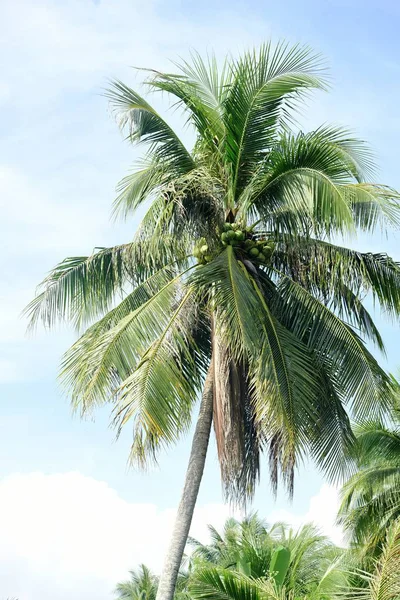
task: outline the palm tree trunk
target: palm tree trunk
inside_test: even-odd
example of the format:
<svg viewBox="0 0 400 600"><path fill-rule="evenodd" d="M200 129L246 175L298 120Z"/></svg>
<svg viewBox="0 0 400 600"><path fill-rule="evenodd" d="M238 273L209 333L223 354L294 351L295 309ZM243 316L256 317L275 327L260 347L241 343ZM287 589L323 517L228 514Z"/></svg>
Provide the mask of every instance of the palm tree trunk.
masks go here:
<svg viewBox="0 0 400 600"><path fill-rule="evenodd" d="M173 600L177 578L189 532L204 468L209 440L212 420L213 406L214 371L212 359L211 361L203 391L199 414L193 439L187 472L170 544L159 583L156 600Z"/></svg>

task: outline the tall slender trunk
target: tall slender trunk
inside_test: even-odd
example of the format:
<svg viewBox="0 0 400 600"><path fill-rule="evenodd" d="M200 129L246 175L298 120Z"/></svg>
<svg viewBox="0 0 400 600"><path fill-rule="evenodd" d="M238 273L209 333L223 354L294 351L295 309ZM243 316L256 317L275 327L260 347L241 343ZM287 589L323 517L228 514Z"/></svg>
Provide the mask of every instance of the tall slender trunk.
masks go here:
<svg viewBox="0 0 400 600"><path fill-rule="evenodd" d="M159 583L156 600L173 600L177 578L189 532L204 468L211 429L213 406L214 368L212 359L206 379L201 401L199 414L193 439L187 472L170 544Z"/></svg>

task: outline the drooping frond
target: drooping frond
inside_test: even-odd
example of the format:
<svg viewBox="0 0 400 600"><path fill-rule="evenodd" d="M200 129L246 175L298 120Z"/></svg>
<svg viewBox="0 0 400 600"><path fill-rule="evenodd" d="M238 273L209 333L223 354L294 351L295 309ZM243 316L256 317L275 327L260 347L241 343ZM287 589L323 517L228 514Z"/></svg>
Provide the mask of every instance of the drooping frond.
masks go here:
<svg viewBox="0 0 400 600"><path fill-rule="evenodd" d="M143 97L120 81L114 81L107 93L108 98L123 130L127 126L129 139L132 143L136 142L147 143L150 147L150 151L155 158L161 161L168 161L170 168L179 174L185 173L192 169L195 164L189 152L173 130L151 106Z"/></svg>
<svg viewBox="0 0 400 600"><path fill-rule="evenodd" d="M216 312L215 327L219 329L221 335L226 341L233 356L239 360L256 352L258 339L260 334L257 328L258 322L253 320L259 306L258 301L251 283L246 275L242 263L238 262L232 247L228 247L210 263L196 270L190 279L199 291L199 295L208 296L212 309Z"/></svg>
<svg viewBox="0 0 400 600"><path fill-rule="evenodd" d="M175 441L182 432L186 431L191 421L192 410L200 390L210 356L201 354L192 335L195 317L190 311L195 311L191 289L183 296L161 334L148 348L131 374L122 383L117 392L116 419L120 428L132 419L134 432L134 438L130 459L144 466L150 457L154 458L160 445L167 445Z"/></svg>
<svg viewBox="0 0 400 600"><path fill-rule="evenodd" d="M241 212L255 212L273 229L280 223L281 229L285 224L280 213L290 212L290 221L287 216L286 231L290 233L297 217L298 223L294 230L297 234L322 233L350 231L355 227L372 232L379 224L384 231L388 225L399 226L399 196L396 191L385 186L363 182L363 173L370 168L370 154L361 141L347 137L347 133L340 130L329 128L321 128L313 132L296 134L285 133L276 142L265 161L260 162L242 193L239 202Z"/></svg>
<svg viewBox="0 0 400 600"><path fill-rule="evenodd" d="M169 164L158 160L152 157L138 164L136 169L120 181L117 187L117 197L114 202L113 212L114 216L120 216L126 219L129 215L134 213L142 204L154 198L157 194L161 195L163 190L168 183L175 175L171 172Z"/></svg>
<svg viewBox="0 0 400 600"><path fill-rule="evenodd" d="M57 321L70 321L78 328L91 322L97 317L101 316L134 287L141 284L145 279L164 267L185 262L188 249L184 240L177 240L171 236L164 236L162 240L156 238L108 248L102 248L90 256L67 258L54 268L39 286L37 295L25 309L25 314L30 318L30 326L35 327L40 320L46 327L53 327Z"/></svg>
<svg viewBox="0 0 400 600"><path fill-rule="evenodd" d="M41 284L37 295L27 307L25 311L33 327L41 320L45 326L51 327L59 320L73 321L77 326L85 319L89 320L104 312L109 308L117 293L122 291L124 286L134 281L138 273L133 266L131 259L133 248L131 244L116 247L103 249L90 256L67 258L54 268Z"/></svg>
<svg viewBox="0 0 400 600"><path fill-rule="evenodd" d="M339 415L343 423L343 409L340 402L332 402L333 393L327 395L322 374L315 366L314 357L301 337L295 335L280 322L271 312L267 301L258 285L241 263L237 261L232 248L228 248L209 264L197 270L192 279L195 285L205 294L209 289L211 305L215 314L215 325L226 346L230 362L233 358L238 364L244 360L247 365L250 397L249 404L253 413L254 425L258 432L257 443L266 447L269 443L273 481L276 486L278 469L285 475L288 486L292 487L294 469L296 462L308 446L310 438L318 439L320 445L322 429L318 424L323 416L332 415L335 407L334 421ZM235 457L241 455L238 450L233 451L243 438L244 421L242 412L246 404L242 399L241 409L236 409L226 399L223 410L236 422L237 415L241 415L240 428L236 430L236 443L228 442L229 436L222 426L218 447L222 449L222 464L229 462L226 457L231 457L230 471L226 466L222 472L232 474L224 480L229 489L236 490L234 473ZM332 453L339 443L343 446L349 441L349 424L347 418L342 426L342 434L330 449ZM221 366L221 379L226 386L233 375L231 369L226 377ZM322 448L319 457L328 460L326 452ZM218 428L222 418L216 411ZM235 395L232 390L228 395L232 402ZM329 398L329 402L320 399L321 394ZM247 487L246 494L252 494L252 487ZM330 425L329 441L333 442ZM240 469L235 473L240 481ZM319 411L319 405L326 407Z"/></svg>
<svg viewBox="0 0 400 600"><path fill-rule="evenodd" d="M391 378L379 365L357 334L319 300L313 296L298 283L287 277L282 277L277 288L274 309L289 329L312 349L328 374L338 394L351 404L354 414L361 418L390 411L393 407L395 387Z"/></svg>
<svg viewBox="0 0 400 600"><path fill-rule="evenodd" d="M145 286L144 293L134 293L134 297L122 302L123 306L118 307L111 313L90 327L75 343L65 355L62 366L62 378L66 386L70 388L74 406L84 411L114 397L119 385L128 377L150 345L162 334L169 321L178 292L181 275L171 277L162 273L158 279L151 281L149 287ZM161 286L154 290L154 285ZM126 311L125 307L132 310ZM132 306L128 305L132 300Z"/></svg>
<svg viewBox="0 0 400 600"><path fill-rule="evenodd" d="M314 231L319 232L342 231L351 230L353 226L350 202L346 195L346 184L352 183L354 176L354 164L344 154L343 149L324 136L322 130L306 134L284 134L274 145L263 168L255 172L247 187L243 192L240 202L244 210L256 210L265 223L273 224L275 213L278 217L281 212L287 210L305 220L310 233ZM297 233L301 234L303 228L300 220Z"/></svg>
<svg viewBox="0 0 400 600"><path fill-rule="evenodd" d="M359 183L355 184L348 184L344 187L344 191L347 201L350 203L355 224L361 231L374 232L378 226L382 232L386 232L388 227L398 229L400 225L399 206L400 208L400 197L398 192L392 188L380 184L366 183Z"/></svg>
<svg viewBox="0 0 400 600"><path fill-rule="evenodd" d="M288 276L303 287L327 303L332 302L334 306L340 310L340 296L342 296L342 306L343 316L355 311L361 317L359 325L364 325L364 333L369 331L373 333L374 328L371 321L361 307L359 299L369 294L382 308L385 313L395 317L400 309L400 264L385 254L364 253L316 239L300 237L279 236L272 260L273 266ZM379 345L379 337L374 336ZM349 297L347 290L353 293Z"/></svg>
<svg viewBox="0 0 400 600"><path fill-rule="evenodd" d="M325 125L320 127L309 135L311 138L315 137L320 139L325 144L329 144L336 149L336 152L342 154L342 164L346 166L347 172L352 174L357 181L364 181L367 177L371 177L375 175L376 167L373 153L366 142L355 137L353 132L342 127L329 125Z"/></svg>
<svg viewBox="0 0 400 600"><path fill-rule="evenodd" d="M293 493L294 470L298 460L302 455L305 449L310 428L316 424L316 415L313 408L317 403L320 390L320 379L318 371L313 366L312 356L303 342L290 333L272 314L257 284L252 282L263 310L263 319L260 325L263 339L258 359L251 374L251 382L254 390L256 423L270 444L271 483L275 492L277 488L279 468L282 473L290 493Z"/></svg>

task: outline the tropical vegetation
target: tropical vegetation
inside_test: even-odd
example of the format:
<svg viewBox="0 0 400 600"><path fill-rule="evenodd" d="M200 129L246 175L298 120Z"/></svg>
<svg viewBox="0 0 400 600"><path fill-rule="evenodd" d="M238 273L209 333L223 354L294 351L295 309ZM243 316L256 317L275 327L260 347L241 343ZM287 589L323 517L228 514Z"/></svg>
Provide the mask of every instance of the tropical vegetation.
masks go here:
<svg viewBox="0 0 400 600"><path fill-rule="evenodd" d="M391 523L383 540L380 555L371 562L369 570L365 569L356 551L336 547L312 525L305 525L296 532L280 522L268 528L256 515L241 522L231 519L227 521L222 534L210 527L211 543L204 545L194 540L190 542L192 550L186 559L190 566L183 577L185 599L190 600L281 600L297 598L317 600L339 600L359 598L365 600L397 600L400 596L400 523L398 519ZM143 586L143 596L140 595L141 574L133 572L131 580L135 582L133 593L122 593L130 588L131 583L119 584L116 591L117 600L147 599L147 580ZM153 574L152 584L153 594L158 581ZM181 590L174 597L179 598Z"/></svg>
<svg viewBox="0 0 400 600"><path fill-rule="evenodd" d="M400 517L400 431L398 419L398 413L394 413L394 419L389 425L382 422L366 422L357 426L355 432L357 443L352 452L356 460L356 471L349 479L343 488L340 520L348 533L353 547L358 549L366 557L375 555L380 552L380 548L386 537L387 531L393 522Z"/></svg>
<svg viewBox="0 0 400 600"><path fill-rule="evenodd" d="M339 244L342 237L400 225L398 192L374 181L374 160L368 146L344 128L326 125L305 133L298 128L296 114L311 91L327 89L327 78L322 59L307 47L268 44L220 64L213 56L206 61L194 53L190 62L180 62L175 73L148 72L147 90L170 96L174 110L180 109L194 139L191 150L144 97L124 83L116 80L107 94L127 140L147 149L141 162L120 183L113 214L126 218L143 215L133 240L113 248L100 248L93 255L67 258L50 272L27 310L33 326L40 321L51 328L58 320L68 320L84 332L63 358L61 377L70 394L74 408L84 414L110 401L117 430L129 423L133 430L132 461L144 466L189 430L198 398L202 396L184 488L171 544L158 589L158 600L172 600L204 467L212 421L216 437L223 484L227 499L242 504L252 499L264 454L269 462L272 491L281 479L292 492L295 468L303 457L310 457L331 478L338 477L354 440L349 415L358 420L383 419L392 409L397 385L366 346L368 342L383 350L383 340L362 299L368 294L392 317L400 311L400 265L383 253L362 253Z"/></svg>

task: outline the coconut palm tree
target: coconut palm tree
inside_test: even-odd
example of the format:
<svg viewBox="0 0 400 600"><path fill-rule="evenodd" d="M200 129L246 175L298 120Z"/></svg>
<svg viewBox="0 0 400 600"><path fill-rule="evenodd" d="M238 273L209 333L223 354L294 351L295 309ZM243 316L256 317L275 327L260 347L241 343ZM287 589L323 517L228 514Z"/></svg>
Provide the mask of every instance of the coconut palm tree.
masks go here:
<svg viewBox="0 0 400 600"><path fill-rule="evenodd" d="M400 430L398 425L389 426L379 422L367 422L355 428L357 443L354 450L357 462L357 470L344 485L342 493L342 503L339 515L340 520L350 534L353 544L364 556L373 555L380 550L385 539L387 530L391 523L400 517Z"/></svg>
<svg viewBox="0 0 400 600"><path fill-rule="evenodd" d="M147 566L142 564L137 570L130 571L130 576L129 580L118 583L115 592L118 600L155 600L158 587L158 578ZM176 600L184 600L189 598L188 591L188 586L190 574L190 570L188 571L181 569L178 576L174 598Z"/></svg>
<svg viewBox="0 0 400 600"><path fill-rule="evenodd" d="M139 210L145 212L133 241L115 248L101 248L91 256L68 258L51 271L28 310L33 324L41 320L50 327L60 318L87 329L67 353L62 363L62 378L77 410L86 413L111 400L117 429L129 422L133 428L132 460L144 465L188 430L197 398L202 396L181 502L158 592L158 600L172 598L200 484L213 420L224 489L228 497L242 503L252 497L260 470L260 453L268 454L273 489L281 476L291 491L295 467L304 455L311 456L328 475L337 476L341 456L353 440L347 410L359 417L382 415L391 404L394 384L364 344L363 338L384 349L377 327L360 299L365 292L371 294L389 315L397 315L400 307L400 266L384 254L361 253L335 244L336 236L399 224L398 195L392 189L368 181L374 165L368 148L344 129L326 126L307 133L290 130L297 110L311 91L327 88L321 58L302 46L265 44L258 50L228 61L219 69L215 58L204 61L195 53L190 63L181 63L176 74L149 71L148 89L169 95L196 135L191 152L148 100L120 81L115 82L108 95L129 141L148 148L138 168L121 181L114 212L128 219Z"/></svg>
<svg viewBox="0 0 400 600"><path fill-rule="evenodd" d="M119 600L155 600L157 591L158 581L157 577L146 566L142 564L137 571L130 571L130 579L127 581L119 583L116 588L116 595Z"/></svg>

